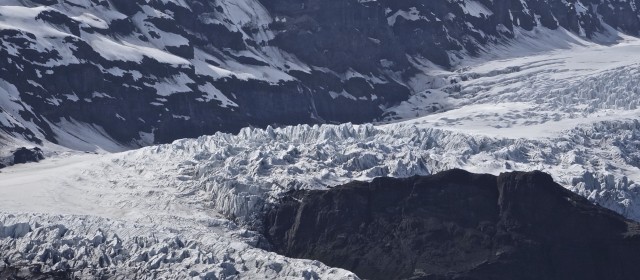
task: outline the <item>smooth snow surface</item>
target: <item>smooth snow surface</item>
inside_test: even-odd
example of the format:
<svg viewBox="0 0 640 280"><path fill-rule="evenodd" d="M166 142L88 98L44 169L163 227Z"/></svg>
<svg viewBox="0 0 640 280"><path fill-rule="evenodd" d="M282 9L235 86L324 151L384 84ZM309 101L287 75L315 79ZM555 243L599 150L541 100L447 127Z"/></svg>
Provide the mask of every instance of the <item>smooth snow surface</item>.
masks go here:
<svg viewBox="0 0 640 280"><path fill-rule="evenodd" d="M638 106L640 91L640 42L629 40L613 46L578 44L565 49L517 58L512 56L465 65L454 71L433 68L430 86L407 102L388 110L388 117L383 124L305 126L259 129L245 128L237 136L223 133L115 154L79 154L51 158L39 163L13 166L0 171L0 256L13 264L42 264L45 271L68 267L84 278L94 278L97 273L158 278L210 277L254 279L258 278L355 279L353 274L312 261L285 258L257 248L262 241L259 235L246 229L259 226L262 208L288 190L300 188L324 188L354 180L368 180L380 176L402 177L429 174L453 168L496 174L513 170L542 170L549 173L561 184L593 201L635 220L640 220L640 126Z"/></svg>

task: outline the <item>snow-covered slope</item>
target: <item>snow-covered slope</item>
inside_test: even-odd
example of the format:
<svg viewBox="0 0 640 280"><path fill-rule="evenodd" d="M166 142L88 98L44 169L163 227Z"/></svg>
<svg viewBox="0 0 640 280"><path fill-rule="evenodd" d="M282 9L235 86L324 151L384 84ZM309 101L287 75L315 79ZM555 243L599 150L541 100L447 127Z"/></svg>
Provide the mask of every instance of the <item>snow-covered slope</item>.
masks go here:
<svg viewBox="0 0 640 280"><path fill-rule="evenodd" d="M150 0L5 0L0 5L0 82L0 143L23 141L38 144L52 142L75 150L111 152L223 131L235 133L242 127L253 126L335 123L365 123L382 116L385 110L442 82L430 72L439 67L454 67L471 56L485 56L488 50L507 47L528 37L526 51L566 48L577 41L606 43L620 39L622 33L637 35L640 31L637 7L639 0L627 1L440 0L426 1L407 0L361 1L357 0L305 1L277 0Z"/></svg>

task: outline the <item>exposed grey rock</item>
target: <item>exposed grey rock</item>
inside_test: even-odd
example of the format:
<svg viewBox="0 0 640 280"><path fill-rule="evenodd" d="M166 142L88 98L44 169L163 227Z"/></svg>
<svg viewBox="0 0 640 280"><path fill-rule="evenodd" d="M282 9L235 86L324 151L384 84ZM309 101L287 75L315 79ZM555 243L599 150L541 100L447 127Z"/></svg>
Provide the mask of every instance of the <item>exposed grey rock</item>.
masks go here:
<svg viewBox="0 0 640 280"><path fill-rule="evenodd" d="M265 234L278 252L291 257L317 259L329 265L349 269L365 279L634 279L639 275L640 225L604 208L594 205L584 198L567 190L554 182L550 175L540 172L521 172L503 173L498 176L473 174L460 170L452 170L429 176L402 179L378 178L369 183L354 182L328 190L303 190L290 192L267 216Z"/></svg>
<svg viewBox="0 0 640 280"><path fill-rule="evenodd" d="M0 157L0 169L9 166L16 164L23 164L31 162L38 162L45 158L42 150L38 147L34 147L30 149L25 147L21 147L11 152L9 155L4 157Z"/></svg>

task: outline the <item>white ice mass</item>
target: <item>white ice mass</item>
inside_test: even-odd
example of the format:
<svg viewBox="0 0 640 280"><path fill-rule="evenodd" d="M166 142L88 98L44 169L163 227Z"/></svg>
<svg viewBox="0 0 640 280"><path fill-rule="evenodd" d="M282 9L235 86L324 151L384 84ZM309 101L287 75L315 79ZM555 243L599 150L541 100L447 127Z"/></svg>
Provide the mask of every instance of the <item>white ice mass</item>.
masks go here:
<svg viewBox="0 0 640 280"><path fill-rule="evenodd" d="M9 167L0 171L0 261L0 265L40 266L43 272L67 268L83 279L93 279L101 274L140 279L358 279L355 275L345 270L328 267L316 261L286 258L259 248L264 240L247 228L258 225L262 208L288 190L302 188L324 188L356 180L368 180L380 176L404 177L429 174L453 168L494 174L514 170L540 170L550 173L557 182L597 203L640 222L640 132L640 41L628 38L614 45L596 45L573 37L564 48L550 51L542 48L531 51L518 43L447 70L425 64L425 75L416 77L414 84L425 88L410 100L387 110L389 116L376 125L350 125L298 126L262 129L246 128L236 135L222 133L119 153L82 153L68 149L86 147L86 143L73 143L73 137L67 137L68 148L45 144L49 158L41 162ZM475 1L467 1L467 7L480 16L483 12ZM78 20L96 25L102 24L88 15L78 15ZM247 7L230 4L226 7L243 16ZM12 93L0 92L0 102L11 104ZM96 36L95 43L119 52L101 38ZM1 122L21 123L8 116L0 115ZM123 148L106 143L104 151ZM121 42L117 48L141 48ZM138 52L127 52L134 56L121 59L138 59ZM234 106L233 101L223 101L225 106Z"/></svg>

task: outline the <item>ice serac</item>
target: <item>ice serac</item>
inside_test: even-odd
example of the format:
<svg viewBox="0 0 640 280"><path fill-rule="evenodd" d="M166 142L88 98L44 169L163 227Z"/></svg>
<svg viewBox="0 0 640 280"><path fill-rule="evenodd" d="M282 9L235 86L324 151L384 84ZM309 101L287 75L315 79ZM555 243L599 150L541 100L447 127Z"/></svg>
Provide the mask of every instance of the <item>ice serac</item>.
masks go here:
<svg viewBox="0 0 640 280"><path fill-rule="evenodd" d="M549 38L568 30L584 39L598 42L622 32L638 35L638 0L626 1L441 0L429 1L403 0L387 1L331 0L325 1L259 0L109 1L74 0L28 1L7 0L0 7L0 77L0 142L13 137L36 143L48 141L79 150L101 150L113 151L220 132L237 132L241 127L345 122L364 123L382 116L387 109L428 88L437 87L447 81L429 76L425 70L456 65L462 58L477 55L497 45L507 45L524 37ZM556 38L560 46L573 43L562 38Z"/></svg>
<svg viewBox="0 0 640 280"><path fill-rule="evenodd" d="M330 265L346 268L367 279L633 279L639 275L640 225L604 208L595 205L555 183L550 175L540 172L521 172L503 173L498 176L473 174L460 170L451 170L430 176L401 179L383 178L375 179L370 183L354 182L328 190L303 190L290 192L267 214L265 234L279 253L294 257L318 259Z"/></svg>

